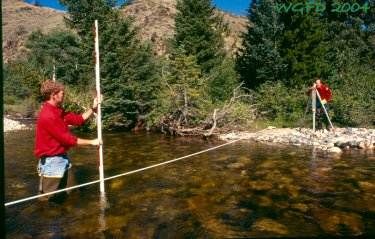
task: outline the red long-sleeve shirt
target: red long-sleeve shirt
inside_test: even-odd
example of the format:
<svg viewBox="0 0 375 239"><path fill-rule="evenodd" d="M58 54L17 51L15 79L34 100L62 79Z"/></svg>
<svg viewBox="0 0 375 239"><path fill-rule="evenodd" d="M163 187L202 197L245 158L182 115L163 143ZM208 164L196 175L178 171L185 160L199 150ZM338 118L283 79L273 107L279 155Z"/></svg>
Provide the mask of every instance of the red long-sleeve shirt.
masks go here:
<svg viewBox="0 0 375 239"><path fill-rule="evenodd" d="M73 125L77 126L82 125L85 121L82 116L82 115L69 112L65 112L63 109L45 102L42 106L40 113L39 113L36 125L36 131L34 155L39 158L43 156L52 156L66 153L68 149L76 145L77 145L77 137L72 134L69 129L68 125Z"/></svg>
<svg viewBox="0 0 375 239"><path fill-rule="evenodd" d="M319 87L317 87L317 91L318 91L320 96L322 100L331 101L332 97L332 93L328 86L324 84L323 84Z"/></svg>

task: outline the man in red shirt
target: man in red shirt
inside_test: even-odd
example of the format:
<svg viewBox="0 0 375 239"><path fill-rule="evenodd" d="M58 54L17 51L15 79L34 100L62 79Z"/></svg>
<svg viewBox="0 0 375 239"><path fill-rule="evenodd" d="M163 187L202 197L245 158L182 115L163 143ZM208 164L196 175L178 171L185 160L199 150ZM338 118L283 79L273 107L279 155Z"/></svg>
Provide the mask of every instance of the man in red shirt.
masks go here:
<svg viewBox="0 0 375 239"><path fill-rule="evenodd" d="M318 92L321 99L320 101L317 95L316 106L317 129L327 127L328 129L329 123L327 116L326 116L323 108L323 104L326 109L328 114L328 107L327 103L331 101L332 99L332 94L331 90L327 85L322 82L320 78L316 78L315 82L311 88L309 88L309 94L315 87Z"/></svg>
<svg viewBox="0 0 375 239"><path fill-rule="evenodd" d="M91 116L98 105L98 101L95 97L92 108L81 114L77 114L70 112L65 112L62 106L64 99L64 87L62 84L49 80L42 83L41 92L44 102L39 113L36 125L36 133L34 155L40 159L38 165L38 170L40 178L39 193L47 193L64 188L72 183L73 175L68 173L71 166L70 160L67 155L67 151L72 147L79 145L89 145L98 146L100 142L96 139L91 140L78 138L71 133L68 126L71 125L78 126L83 125L86 120ZM56 196L51 198L59 200L61 197Z"/></svg>

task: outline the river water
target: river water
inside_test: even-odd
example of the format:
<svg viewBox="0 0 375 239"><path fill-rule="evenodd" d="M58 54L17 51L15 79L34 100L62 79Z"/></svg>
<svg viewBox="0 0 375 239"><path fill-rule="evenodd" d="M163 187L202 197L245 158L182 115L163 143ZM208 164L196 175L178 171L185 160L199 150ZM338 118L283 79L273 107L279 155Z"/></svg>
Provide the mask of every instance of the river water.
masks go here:
<svg viewBox="0 0 375 239"><path fill-rule="evenodd" d="M373 152L359 151L344 152L341 156L331 155L308 148L259 144L254 142L240 141L215 150L169 164L112 180L106 181L106 201L101 200L98 183L72 191L64 202L59 204L36 200L6 207L6 238L203 238L266 237L285 236L290 237L340 235L356 235L375 236L375 157ZM217 141L208 141L198 138L176 138L158 134L104 133L105 177L111 176L200 151L224 143ZM36 167L37 161L32 154L34 136L32 131L5 133L5 197L7 202L37 194L38 178ZM83 183L98 179L98 162L96 149L89 147L79 147L70 152L77 184Z"/></svg>

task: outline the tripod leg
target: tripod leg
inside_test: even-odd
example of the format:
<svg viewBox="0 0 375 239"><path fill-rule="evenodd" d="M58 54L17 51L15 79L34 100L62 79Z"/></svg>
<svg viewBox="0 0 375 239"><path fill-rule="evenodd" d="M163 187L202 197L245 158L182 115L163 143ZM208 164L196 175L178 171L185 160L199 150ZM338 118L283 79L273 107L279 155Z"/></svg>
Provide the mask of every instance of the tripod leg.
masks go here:
<svg viewBox="0 0 375 239"><path fill-rule="evenodd" d="M316 121L315 123L316 117L316 96L317 90L315 89L311 91L312 104L313 118L313 129L314 133L316 129Z"/></svg>
<svg viewBox="0 0 375 239"><path fill-rule="evenodd" d="M325 114L327 118L332 129L334 130L334 127L330 119L327 111L324 105L321 101L321 98L318 91L316 90L317 95L319 100L321 104Z"/></svg>

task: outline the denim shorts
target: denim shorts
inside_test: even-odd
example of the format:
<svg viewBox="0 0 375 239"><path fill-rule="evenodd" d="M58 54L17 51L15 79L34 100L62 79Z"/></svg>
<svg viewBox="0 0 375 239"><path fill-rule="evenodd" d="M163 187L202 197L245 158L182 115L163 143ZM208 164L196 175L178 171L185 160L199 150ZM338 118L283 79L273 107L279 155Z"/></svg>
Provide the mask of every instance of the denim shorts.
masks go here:
<svg viewBox="0 0 375 239"><path fill-rule="evenodd" d="M54 178L62 178L67 170L71 168L71 166L70 159L65 155L61 155L63 156L57 156L45 157L42 161L42 159L39 160L37 168L39 175L40 176Z"/></svg>

